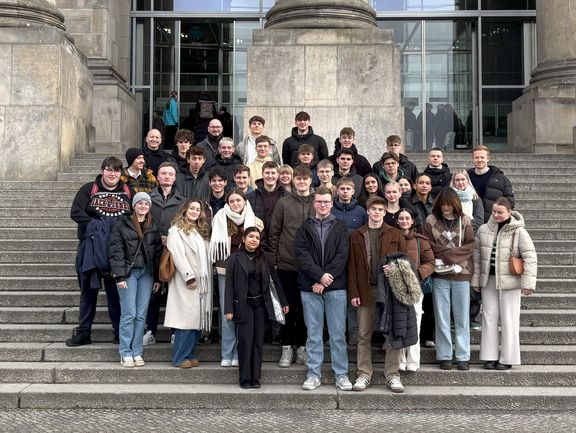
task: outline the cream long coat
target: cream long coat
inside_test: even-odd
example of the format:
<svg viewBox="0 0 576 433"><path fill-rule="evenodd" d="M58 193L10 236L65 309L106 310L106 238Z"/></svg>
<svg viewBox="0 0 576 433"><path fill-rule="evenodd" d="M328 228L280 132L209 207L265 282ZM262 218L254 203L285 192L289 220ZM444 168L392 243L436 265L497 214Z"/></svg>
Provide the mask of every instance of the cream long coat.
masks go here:
<svg viewBox="0 0 576 433"><path fill-rule="evenodd" d="M474 273L470 286L485 288L489 277L491 252L496 238L496 286L498 290L521 289L525 288L535 290L537 273L537 255L532 239L524 227L524 219L517 211L511 211L511 222L507 224L498 232L498 225L491 216L489 221L478 229L475 240L474 259ZM513 232L516 233L518 249L524 262L524 274L520 276L509 274L509 261Z"/></svg>
<svg viewBox="0 0 576 433"><path fill-rule="evenodd" d="M186 236L177 226L172 226L169 230L167 240L167 247L172 255L176 270L175 274L169 284L164 326L179 329L200 329L200 297L198 287L192 290L187 288L186 281L196 278L199 283L199 254L206 255L205 263L210 263L207 257L208 242L203 242L205 247L203 251L194 251L191 236L200 236L195 232ZM211 272L207 270L209 276L208 280L211 280ZM209 296L212 296L211 290Z"/></svg>

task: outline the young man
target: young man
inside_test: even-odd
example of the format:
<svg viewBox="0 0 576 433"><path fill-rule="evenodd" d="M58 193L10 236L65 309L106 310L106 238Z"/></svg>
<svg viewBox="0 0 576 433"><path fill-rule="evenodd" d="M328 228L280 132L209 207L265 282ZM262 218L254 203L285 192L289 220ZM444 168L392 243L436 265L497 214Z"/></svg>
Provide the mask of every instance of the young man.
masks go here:
<svg viewBox="0 0 576 433"><path fill-rule="evenodd" d="M235 166L233 170L233 182L229 183L231 188L236 188L242 191L246 196L254 190L250 185L251 174L250 169L246 166L241 164Z"/></svg>
<svg viewBox="0 0 576 433"><path fill-rule="evenodd" d="M354 230L359 228L367 222L367 214L365 209L359 205L354 197L355 193L355 186L352 180L348 178L342 178L336 185L336 197L334 200L334 205L331 211L337 219L345 223L347 227L349 234Z"/></svg>
<svg viewBox="0 0 576 433"><path fill-rule="evenodd" d="M210 208L210 213L208 216L210 221L219 210L223 208L226 203L225 198L225 194L228 183L226 173L221 169L219 167L211 169L208 175L209 185L211 192L208 200Z"/></svg>
<svg viewBox="0 0 576 433"><path fill-rule="evenodd" d="M262 135L264 130L265 120L259 116L253 116L248 120L250 133L242 142L237 145L236 152L242 159L244 164L248 165L255 160L257 154L256 149L256 139ZM270 147L269 152L271 157L278 165L282 164L279 153L274 140L269 139Z"/></svg>
<svg viewBox="0 0 576 433"><path fill-rule="evenodd" d="M178 170L176 163L172 162L163 162L158 169L158 186L149 194L152 202L151 212L154 223L160 232L163 244L165 245L168 231L177 212L183 204L186 199L174 186ZM165 299L167 284L163 289L152 293L146 318L147 328L143 338L143 345L155 344L159 318L160 307L163 299Z"/></svg>
<svg viewBox="0 0 576 433"><path fill-rule="evenodd" d="M186 159L186 154L194 142L194 135L190 130L186 129L180 129L176 132L175 141L175 146L170 155L174 160L178 167L178 171L180 171L184 168L188 168L188 162Z"/></svg>
<svg viewBox="0 0 576 433"><path fill-rule="evenodd" d="M150 193L159 184L151 169L145 169L145 163L144 152L142 149L134 148L130 148L126 151L125 156L128 167L124 170L120 180L131 187L132 187L135 192L145 192Z"/></svg>
<svg viewBox="0 0 576 433"><path fill-rule="evenodd" d="M336 193L336 185L333 184L332 181L334 175L334 171L332 162L328 159L324 159L319 162L316 168L316 172L317 182L315 185L313 182L313 186L317 187L321 186L330 189L333 195Z"/></svg>
<svg viewBox="0 0 576 433"><path fill-rule="evenodd" d="M348 378L348 358L345 334L347 305L346 286L346 264L348 253L348 234L345 224L331 215L332 201L331 191L325 188L318 188L315 193L313 204L315 213L313 217L307 219L298 230L294 239L294 249L298 270L298 279L307 330L306 348L308 373L302 388L306 390L316 389L321 383L321 368L324 356L323 339L324 319L326 318L330 340L331 365L336 378L336 388L347 392L353 388Z"/></svg>
<svg viewBox="0 0 576 433"><path fill-rule="evenodd" d="M357 378L352 390L363 391L369 386L373 374L371 338L374 327L375 304L378 267L386 255L397 252L406 252L406 246L404 238L400 231L391 227L384 223L384 217L386 210L386 203L383 198L376 196L368 199L367 203L368 223L357 230L353 231L350 237L350 253L348 257L348 294L351 303L357 310L359 339L357 346ZM388 388L395 392L403 392L404 388L400 380L399 368L401 349L391 349L386 342L385 373Z"/></svg>
<svg viewBox="0 0 576 433"><path fill-rule="evenodd" d="M110 234L113 226L121 215L131 213L131 201L134 195L134 191L120 181L122 170L122 161L115 157L107 157L101 165L101 174L96 177L95 181L87 183L80 188L75 197L70 212L70 218L78 224L77 233L80 246L78 250L77 267L78 279L80 287L79 324L75 329L72 337L66 341L66 346L78 346L91 344L91 328L95 315L99 289L103 286L106 292L109 316L114 330L114 341L118 343L118 335L120 315L120 307L118 291L115 279L110 276L109 271L108 250ZM92 261L97 263L86 270L82 269L83 265ZM88 241L92 243L93 247L88 249ZM98 260L101 267L108 270L98 268Z"/></svg>
<svg viewBox="0 0 576 433"><path fill-rule="evenodd" d="M399 168L399 157L395 154L385 152L377 163L374 164L375 173L379 176L384 187L389 181L397 181L405 175Z"/></svg>
<svg viewBox="0 0 576 433"><path fill-rule="evenodd" d="M306 143L312 145L314 149L314 166L318 161L328 157L328 152L326 143L323 137L316 135L310 125L310 117L308 113L304 112L298 112L295 117L295 126L292 130L291 136L285 139L282 148L282 158L285 163L291 165L294 169L298 164L298 150L301 145Z"/></svg>
<svg viewBox="0 0 576 433"><path fill-rule="evenodd" d="M207 128L208 130L208 135L201 141L196 144L196 148L197 147L204 149L205 158L206 160L205 165L206 169L212 168L216 163L216 156L218 149L220 141L223 137L222 133L223 129L221 122L217 119L212 119L209 123Z"/></svg>
<svg viewBox="0 0 576 433"><path fill-rule="evenodd" d="M145 141L144 152L145 163L147 167L152 170L155 177L157 174L157 170L160 164L168 159L168 154L161 150L162 136L159 130L155 129L152 129L148 131Z"/></svg>
<svg viewBox="0 0 576 433"><path fill-rule="evenodd" d="M286 323L281 327L280 338L283 349L281 358L279 362L279 367L290 367L293 361L293 346L297 347L296 354L296 362L303 364L306 358L306 331L298 282L298 275L293 248L294 236L304 221L310 216L314 216L314 210L312 206L313 197L310 193L310 187L312 182L310 169L305 166L299 166L294 169L293 176L294 187L292 192L279 200L272 216L270 225L268 241L270 250L273 255L284 293L288 299L290 309L286 317Z"/></svg>
<svg viewBox="0 0 576 433"><path fill-rule="evenodd" d="M492 210L492 206L496 199L502 196L508 199L514 208L514 195L512 186L510 181L499 168L493 165L489 165L490 157L489 149L486 146L480 145L473 149L473 159L474 167L468 170L471 182L482 201L484 206L484 222L488 221L491 215Z"/></svg>
<svg viewBox="0 0 576 433"><path fill-rule="evenodd" d="M245 165L250 169L251 177L251 184L250 184L253 189L257 188L256 181L262 178L262 169L264 164L269 161L272 161L272 157L270 155L270 140L268 136L261 135L255 140L256 146L256 151L257 155L255 159L250 163Z"/></svg>
<svg viewBox="0 0 576 433"><path fill-rule="evenodd" d="M388 153L398 156L399 161L399 168L402 172L404 177L408 178L413 184L416 178L419 173L415 165L408 159L406 155L402 154L401 151L402 146L401 139L398 135L389 135L386 140L386 148ZM377 172L379 161L373 165L373 171Z"/></svg>
<svg viewBox="0 0 576 433"><path fill-rule="evenodd" d="M235 167L242 164L242 161L240 157L234 153L235 147L232 138L227 137L223 137L220 141L218 147L218 153L215 157L216 163L212 168L216 167L220 168L226 172L228 182L231 182L233 180L234 170Z"/></svg>
<svg viewBox="0 0 576 433"><path fill-rule="evenodd" d="M196 146L189 148L187 155L187 160L189 164L188 169L184 169L179 173L177 174L176 183L176 187L186 198L197 198L201 200L204 200L208 198L210 194L210 189L208 183L208 176L205 167L205 156L204 149Z"/></svg>
<svg viewBox="0 0 576 433"><path fill-rule="evenodd" d="M354 129L345 126L340 132L339 138L335 140L335 149L334 154L329 157L329 159L333 165L336 165L336 155L339 150L343 148L351 149L354 153L354 167L360 176L364 176L372 171L370 163L363 155L359 154L356 146Z"/></svg>
<svg viewBox="0 0 576 433"><path fill-rule="evenodd" d="M279 175L278 166L274 161L266 161L262 168L262 178L256 181L256 187L248 196L248 200L252 207L254 214L264 222L264 232L268 234L271 222L272 215L279 200L287 194L284 188L278 182Z"/></svg>
<svg viewBox="0 0 576 433"><path fill-rule="evenodd" d="M355 192L353 197L357 197L362 188L363 178L357 174L355 168L353 167L354 159L354 153L351 149L343 148L338 151L336 159L337 163L332 181L335 185L342 179L350 179L353 183Z"/></svg>
<svg viewBox="0 0 576 433"><path fill-rule="evenodd" d="M431 180L431 185L432 187L431 194L434 199L443 187L450 186L452 175L447 164L443 162L443 151L437 148L432 148L428 154L428 164L424 172L424 173L428 174Z"/></svg>

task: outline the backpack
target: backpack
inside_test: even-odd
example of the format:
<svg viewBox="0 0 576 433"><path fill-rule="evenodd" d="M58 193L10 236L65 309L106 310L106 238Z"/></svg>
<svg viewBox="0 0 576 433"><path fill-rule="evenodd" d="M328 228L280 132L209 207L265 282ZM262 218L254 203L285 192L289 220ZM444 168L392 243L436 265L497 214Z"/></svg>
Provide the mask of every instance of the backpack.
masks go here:
<svg viewBox="0 0 576 433"><path fill-rule="evenodd" d="M198 100L199 108L199 117L200 119L211 120L214 118L214 110L213 101Z"/></svg>

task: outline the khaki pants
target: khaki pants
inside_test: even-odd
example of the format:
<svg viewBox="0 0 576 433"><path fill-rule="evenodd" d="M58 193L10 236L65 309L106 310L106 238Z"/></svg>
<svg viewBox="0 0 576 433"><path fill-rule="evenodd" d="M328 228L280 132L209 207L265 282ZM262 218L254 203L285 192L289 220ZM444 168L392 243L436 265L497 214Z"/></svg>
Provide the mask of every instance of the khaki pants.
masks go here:
<svg viewBox="0 0 576 433"><path fill-rule="evenodd" d="M374 327L374 322L375 306L357 307L358 329L357 360L357 376L370 380L373 374L371 338ZM385 369L384 373L387 381L401 376L398 371L402 349L391 349L387 340L385 346L386 353L385 358Z"/></svg>

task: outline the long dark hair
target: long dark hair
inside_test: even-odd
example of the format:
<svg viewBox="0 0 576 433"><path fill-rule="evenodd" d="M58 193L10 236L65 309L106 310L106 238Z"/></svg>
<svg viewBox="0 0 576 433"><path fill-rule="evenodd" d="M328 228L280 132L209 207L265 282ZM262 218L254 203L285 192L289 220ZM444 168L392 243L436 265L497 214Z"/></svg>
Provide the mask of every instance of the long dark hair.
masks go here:
<svg viewBox="0 0 576 433"><path fill-rule="evenodd" d="M455 218L460 218L463 214L461 202L456 193L452 188L448 186L441 189L434 201L433 204L432 214L438 219L441 219L443 215L442 213L441 206L445 204L451 205L453 209L453 214Z"/></svg>
<svg viewBox="0 0 576 433"><path fill-rule="evenodd" d="M380 197L384 198L383 186L380 177L375 173L368 173L363 177L362 186L359 194L357 200L362 207L366 208L366 204L370 194L366 191L365 186L365 181L368 177L372 177L376 180L378 185L376 193Z"/></svg>
<svg viewBox="0 0 576 433"><path fill-rule="evenodd" d="M263 252L260 242L258 246L253 253L255 257L254 262L256 270L255 275L257 280L260 280L262 276L263 262L264 261ZM240 247L239 245L239 250L243 251L248 254L248 252L245 248L245 240L247 235L253 232L258 233L261 241L261 232L256 226L252 226L245 229L242 234L242 241Z"/></svg>

